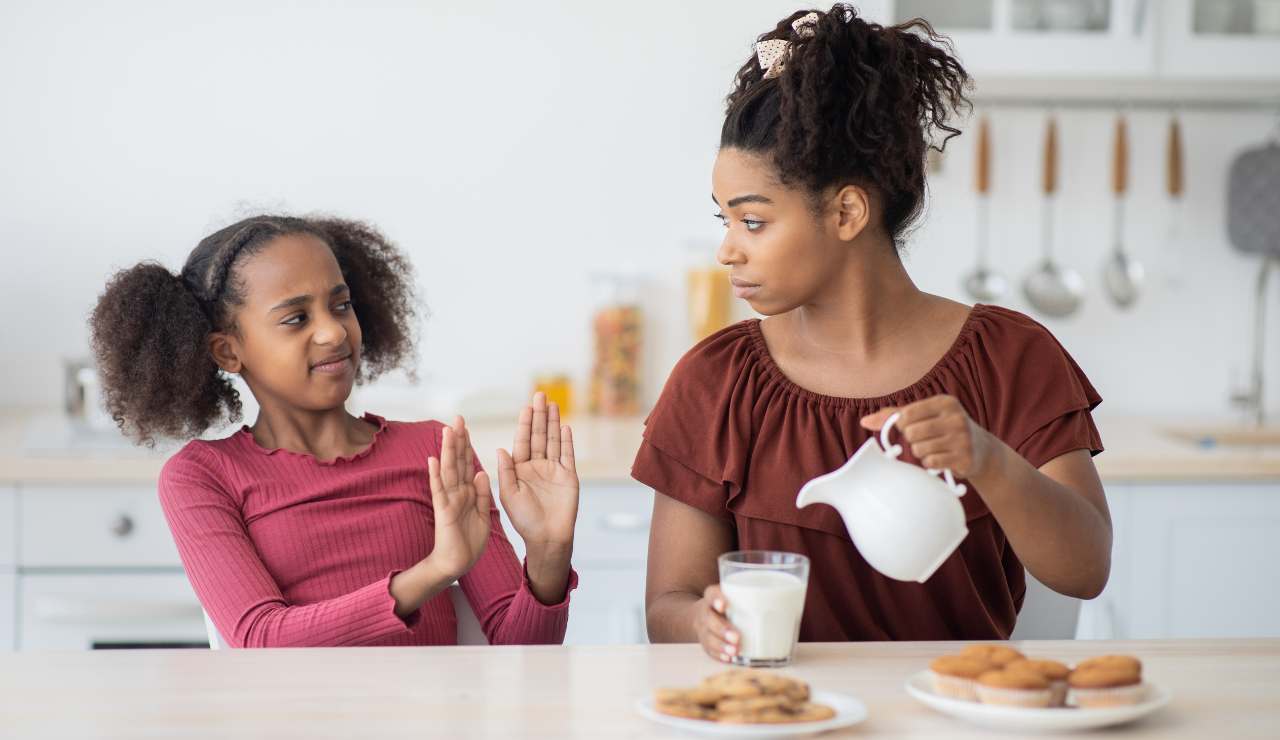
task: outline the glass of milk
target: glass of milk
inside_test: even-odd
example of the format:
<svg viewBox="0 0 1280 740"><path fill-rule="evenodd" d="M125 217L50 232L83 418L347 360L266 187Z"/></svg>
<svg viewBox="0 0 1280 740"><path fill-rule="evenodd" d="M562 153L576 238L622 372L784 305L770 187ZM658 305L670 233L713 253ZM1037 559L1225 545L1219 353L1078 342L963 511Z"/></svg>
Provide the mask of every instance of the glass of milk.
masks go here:
<svg viewBox="0 0 1280 740"><path fill-rule="evenodd" d="M773 667L786 665L791 662L803 612L809 569L809 559L802 555L786 552L753 550L728 552L719 557L720 586L727 603L727 616L742 638L733 663L755 667Z"/></svg>

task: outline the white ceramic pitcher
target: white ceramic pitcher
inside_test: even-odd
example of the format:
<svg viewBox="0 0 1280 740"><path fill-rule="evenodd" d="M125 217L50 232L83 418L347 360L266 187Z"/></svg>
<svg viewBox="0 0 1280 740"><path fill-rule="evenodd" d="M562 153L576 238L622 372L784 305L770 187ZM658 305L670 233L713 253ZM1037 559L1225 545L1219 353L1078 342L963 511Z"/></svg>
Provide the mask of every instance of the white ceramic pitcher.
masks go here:
<svg viewBox="0 0 1280 740"><path fill-rule="evenodd" d="M836 470L811 480L801 488L796 501L798 509L818 502L831 505L839 512L854 543L862 557L879 572L896 580L925 582L961 543L968 533L964 511L959 499L966 491L965 486L956 484L950 470L929 470L898 460L903 447L890 444L889 435L900 415L894 414L883 424L878 443L874 437L867 440L847 462Z"/></svg>

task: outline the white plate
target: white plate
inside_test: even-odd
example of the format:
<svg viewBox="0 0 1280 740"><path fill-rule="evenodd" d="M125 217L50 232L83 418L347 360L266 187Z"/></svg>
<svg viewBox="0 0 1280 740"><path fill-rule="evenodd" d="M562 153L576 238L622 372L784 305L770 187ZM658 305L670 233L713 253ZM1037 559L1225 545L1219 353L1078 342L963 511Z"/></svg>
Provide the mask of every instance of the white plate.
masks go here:
<svg viewBox="0 0 1280 740"><path fill-rule="evenodd" d="M1171 697L1166 691L1148 683L1147 699L1133 706L1085 709L1073 708L1025 708L1001 706L962 700L938 695L933 690L931 678L928 671L921 671L908 679L904 687L912 697L938 711L987 728L1027 731L1053 731L1097 728L1131 722L1154 712L1166 705Z"/></svg>
<svg viewBox="0 0 1280 740"><path fill-rule="evenodd" d="M836 713L833 718L816 722L764 725L752 725L732 724L669 716L656 711L652 697L636 701L636 708L639 713L653 722L693 734L726 738L781 738L809 736L835 729L848 727L864 721L867 716L867 709L862 702L851 696L821 691L813 691L810 701L831 707Z"/></svg>

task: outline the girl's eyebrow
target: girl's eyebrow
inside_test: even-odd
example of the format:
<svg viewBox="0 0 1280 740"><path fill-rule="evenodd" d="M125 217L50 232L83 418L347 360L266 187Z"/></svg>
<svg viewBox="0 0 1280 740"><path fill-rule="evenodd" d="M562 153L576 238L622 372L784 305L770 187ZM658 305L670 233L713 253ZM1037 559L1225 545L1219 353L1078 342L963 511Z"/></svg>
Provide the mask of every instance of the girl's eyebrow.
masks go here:
<svg viewBox="0 0 1280 740"><path fill-rule="evenodd" d="M271 308L269 312L297 306L304 305L312 300L313 296L307 294L293 297L282 302ZM334 297L348 290L348 286L344 283L339 283L330 292L330 297Z"/></svg>

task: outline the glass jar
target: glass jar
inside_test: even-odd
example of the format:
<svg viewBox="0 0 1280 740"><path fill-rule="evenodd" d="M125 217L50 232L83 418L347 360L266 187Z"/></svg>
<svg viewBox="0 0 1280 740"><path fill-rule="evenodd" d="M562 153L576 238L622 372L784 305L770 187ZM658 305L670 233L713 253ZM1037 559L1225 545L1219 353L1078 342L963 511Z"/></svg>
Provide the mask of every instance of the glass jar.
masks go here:
<svg viewBox="0 0 1280 740"><path fill-rule="evenodd" d="M643 316L639 299L639 280L633 276L614 274L594 276L595 307L592 316L593 353L589 387L588 409L593 414L604 416L632 416L640 413Z"/></svg>

